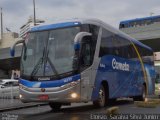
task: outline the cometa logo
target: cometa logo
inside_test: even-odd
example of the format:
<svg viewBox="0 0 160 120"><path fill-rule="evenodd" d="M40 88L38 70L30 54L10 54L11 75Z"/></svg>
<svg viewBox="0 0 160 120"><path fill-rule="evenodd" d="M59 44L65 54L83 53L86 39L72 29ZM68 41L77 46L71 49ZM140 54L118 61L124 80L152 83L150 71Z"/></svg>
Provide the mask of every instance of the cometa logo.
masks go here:
<svg viewBox="0 0 160 120"><path fill-rule="evenodd" d="M114 57L112 60L112 68L115 69L125 71L129 71L129 64L125 63L127 62L123 63L116 61L116 59Z"/></svg>

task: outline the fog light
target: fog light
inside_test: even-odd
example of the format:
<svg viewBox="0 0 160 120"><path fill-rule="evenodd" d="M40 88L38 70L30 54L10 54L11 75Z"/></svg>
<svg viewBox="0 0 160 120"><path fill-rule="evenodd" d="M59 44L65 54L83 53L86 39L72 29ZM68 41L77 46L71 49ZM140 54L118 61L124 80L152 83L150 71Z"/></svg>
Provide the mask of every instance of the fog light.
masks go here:
<svg viewBox="0 0 160 120"><path fill-rule="evenodd" d="M147 102L148 102L148 98L145 98L144 101Z"/></svg>
<svg viewBox="0 0 160 120"><path fill-rule="evenodd" d="M21 93L19 96L20 100L22 97Z"/></svg>
<svg viewBox="0 0 160 120"><path fill-rule="evenodd" d="M78 97L77 93L72 93L71 96L73 98L77 98Z"/></svg>

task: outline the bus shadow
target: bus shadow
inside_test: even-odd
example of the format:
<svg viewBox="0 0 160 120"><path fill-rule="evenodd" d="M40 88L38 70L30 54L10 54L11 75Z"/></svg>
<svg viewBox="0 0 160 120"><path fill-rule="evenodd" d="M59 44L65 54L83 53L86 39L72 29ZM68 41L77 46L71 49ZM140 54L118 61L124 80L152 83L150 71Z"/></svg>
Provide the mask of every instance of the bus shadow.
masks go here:
<svg viewBox="0 0 160 120"><path fill-rule="evenodd" d="M82 106L76 106L72 107L71 105L71 107L63 108L59 111L55 111L51 110L50 112L54 112L58 113L61 112L66 113L70 113L85 112L90 112L88 111L95 112L93 111L97 112L111 107L116 106L120 106L134 104L134 101L130 99L129 100L127 99L121 99L119 100L118 100L114 102L109 102L109 103L106 107L102 108L99 108L95 107L91 102L88 106L88 103L87 105L83 104Z"/></svg>
<svg viewBox="0 0 160 120"><path fill-rule="evenodd" d="M123 98L125 99L118 99L118 100L114 102L110 102L108 106L110 107L113 106L118 106L125 105L134 104L134 101L131 99L127 99Z"/></svg>
<svg viewBox="0 0 160 120"><path fill-rule="evenodd" d="M29 119L27 120L31 120L29 118L33 119L34 118L39 117L40 119L40 116L50 116L51 118L54 117L54 118L57 117L57 119L61 119L60 118L64 119L65 117L68 118L79 117L77 118L85 117L83 118L89 117L93 112L93 114L96 113L105 113L108 108L115 106L117 106L130 105L134 103L133 100L118 100L116 101L111 103L105 107L103 108L97 108L91 103L87 103L85 106L85 104L77 106L66 107L62 107L62 109L58 111L55 111L51 110L43 112L30 115L25 115L22 117Z"/></svg>

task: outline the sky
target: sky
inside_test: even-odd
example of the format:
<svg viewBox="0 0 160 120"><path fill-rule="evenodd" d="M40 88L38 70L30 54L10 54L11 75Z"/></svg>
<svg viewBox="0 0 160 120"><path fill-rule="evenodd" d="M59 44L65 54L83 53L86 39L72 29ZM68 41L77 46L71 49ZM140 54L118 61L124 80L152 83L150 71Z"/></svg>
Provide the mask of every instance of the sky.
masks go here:
<svg viewBox="0 0 160 120"><path fill-rule="evenodd" d="M155 13L152 15L160 15L160 0L35 0L36 4L36 18L42 19L49 23L51 23L56 20L68 19L77 18L96 18L101 20L111 25L116 28L118 28L118 25L120 21L137 18L146 17L150 16L152 12L153 13ZM25 24L30 16L33 16L33 0L0 0L0 5L3 9L3 15L4 31L7 28L14 32L18 32L20 31L20 27Z"/></svg>

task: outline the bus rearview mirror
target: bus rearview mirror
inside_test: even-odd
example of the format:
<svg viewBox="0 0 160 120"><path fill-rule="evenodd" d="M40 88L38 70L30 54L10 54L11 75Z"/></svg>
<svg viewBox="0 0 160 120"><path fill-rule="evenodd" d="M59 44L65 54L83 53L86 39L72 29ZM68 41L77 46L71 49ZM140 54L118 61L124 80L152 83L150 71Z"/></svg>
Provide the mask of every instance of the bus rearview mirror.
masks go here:
<svg viewBox="0 0 160 120"><path fill-rule="evenodd" d="M14 46L11 46L10 50L10 54L13 58L15 55L15 49L16 45L23 43L24 43L24 40L20 40L16 42L12 45Z"/></svg>
<svg viewBox="0 0 160 120"><path fill-rule="evenodd" d="M15 55L15 49L12 49L11 47L10 52L10 54L13 58Z"/></svg>
<svg viewBox="0 0 160 120"><path fill-rule="evenodd" d="M80 48L80 44L83 38L87 36L91 36L92 34L88 32L81 32L77 33L77 35L75 36L74 43L74 48L75 50L79 50Z"/></svg>

